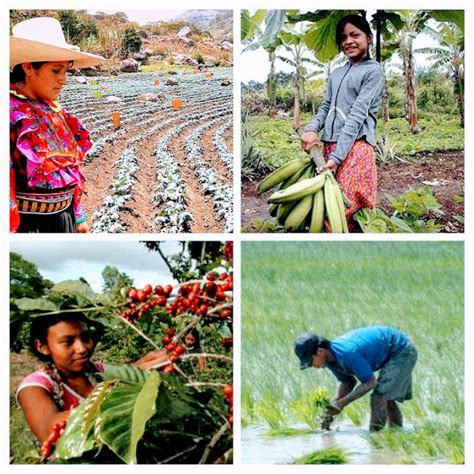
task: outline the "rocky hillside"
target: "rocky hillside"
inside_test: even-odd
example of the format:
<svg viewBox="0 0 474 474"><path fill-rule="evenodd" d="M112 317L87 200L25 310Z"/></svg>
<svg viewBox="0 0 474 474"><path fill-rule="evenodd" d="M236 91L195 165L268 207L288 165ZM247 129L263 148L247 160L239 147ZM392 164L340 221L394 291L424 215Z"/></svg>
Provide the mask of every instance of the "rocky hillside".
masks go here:
<svg viewBox="0 0 474 474"><path fill-rule="evenodd" d="M103 66L104 70L121 69L120 62L132 56L139 64L132 64L131 68L135 69L140 66L161 64L174 66L185 65L196 67L200 65L215 66L231 66L233 62L232 19L232 10L190 10L169 21L150 22L145 25L140 25L129 20L125 12L118 12L111 14L103 12L89 13L85 10L10 10L10 27L22 20L38 16L52 16L58 18L67 34L69 42L78 46L83 50L103 56L109 60ZM127 35L132 30L140 50L128 48L124 41Z"/></svg>
<svg viewBox="0 0 474 474"><path fill-rule="evenodd" d="M189 10L176 17L176 20L183 21L196 26L200 30L207 30L217 39L224 39L228 40L232 38L232 20L233 14L231 10Z"/></svg>

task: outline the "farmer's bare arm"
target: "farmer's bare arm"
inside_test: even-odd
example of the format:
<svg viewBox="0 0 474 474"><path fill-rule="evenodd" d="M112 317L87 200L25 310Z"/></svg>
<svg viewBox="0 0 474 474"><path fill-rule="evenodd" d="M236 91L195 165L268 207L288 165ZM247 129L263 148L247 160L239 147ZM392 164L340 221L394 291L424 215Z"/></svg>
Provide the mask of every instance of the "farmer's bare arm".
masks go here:
<svg viewBox="0 0 474 474"><path fill-rule="evenodd" d="M53 400L50 393L43 388L34 386L32 387L27 387L21 390L18 395L18 400L30 429L41 443L45 441L51 432L54 425L68 418L69 411L60 411Z"/></svg>
<svg viewBox="0 0 474 474"><path fill-rule="evenodd" d="M350 403L358 399L370 391L375 387L377 382L373 375L368 381L357 386L356 388L346 395L331 404L340 410L341 410Z"/></svg>
<svg viewBox="0 0 474 474"><path fill-rule="evenodd" d="M340 386L339 387L338 392L331 402L333 402L337 401L351 393L354 388L356 384L356 380L357 379L353 378L349 381L345 382L341 382Z"/></svg>

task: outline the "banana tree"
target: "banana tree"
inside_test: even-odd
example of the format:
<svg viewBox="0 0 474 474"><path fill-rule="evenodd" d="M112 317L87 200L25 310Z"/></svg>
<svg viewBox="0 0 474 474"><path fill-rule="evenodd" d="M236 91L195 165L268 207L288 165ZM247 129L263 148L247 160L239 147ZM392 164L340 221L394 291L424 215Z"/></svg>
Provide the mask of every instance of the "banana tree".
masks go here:
<svg viewBox="0 0 474 474"><path fill-rule="evenodd" d="M461 29L453 23L442 23L438 29L428 28L427 33L440 43L438 46L417 49L417 52L429 54L428 60L432 62L432 68L446 68L449 76L453 82L453 89L458 106L460 117L461 126L464 126L464 35Z"/></svg>
<svg viewBox="0 0 474 474"><path fill-rule="evenodd" d="M241 14L241 39L243 47L242 52L247 52L255 50L261 47L266 51L270 65L270 70L267 79L267 95L269 102L269 110L268 114L270 118L274 118L276 114L276 75L275 62L277 58L276 52L278 47L282 44L281 39L277 36L286 17L285 10L258 10L252 17L247 10L243 10ZM266 23L263 30L261 26L262 22Z"/></svg>
<svg viewBox="0 0 474 474"><path fill-rule="evenodd" d="M376 35L376 58L385 69L385 65L398 50L403 60L406 97L406 112L409 122L410 130L417 131L416 92L414 80L414 72L413 55L411 51L413 40L419 32L427 30L426 24L429 19L433 19L439 22L449 22L455 25L462 32L464 27L464 15L462 10L420 10L415 12L401 11L377 10L372 17L371 23ZM389 117L388 102L389 91L385 83L382 105L384 121L388 121Z"/></svg>
<svg viewBox="0 0 474 474"><path fill-rule="evenodd" d="M289 25L285 25L279 35L282 41L282 45L291 56L290 58L278 56L279 59L293 67L295 71L294 90L294 103L293 124L297 129L301 124L301 100L305 98L305 85L308 72L304 64L315 64L315 61L305 56L307 50L303 41L304 32L298 31L293 27Z"/></svg>
<svg viewBox="0 0 474 474"><path fill-rule="evenodd" d="M416 133L420 131L417 121L417 103L415 79L415 65L413 43L417 35L425 29L428 18L425 12L417 10L399 11L404 23L403 28L395 34L399 49L399 55L402 61L403 72L405 84L405 113L409 128L412 133Z"/></svg>

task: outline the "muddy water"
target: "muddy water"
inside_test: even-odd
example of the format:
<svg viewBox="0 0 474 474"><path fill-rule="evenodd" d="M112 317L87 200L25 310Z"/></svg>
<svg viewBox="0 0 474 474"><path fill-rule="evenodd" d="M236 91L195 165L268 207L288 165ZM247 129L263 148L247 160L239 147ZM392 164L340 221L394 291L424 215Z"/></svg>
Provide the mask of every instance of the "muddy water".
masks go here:
<svg viewBox="0 0 474 474"><path fill-rule="evenodd" d="M259 426L253 426L242 429L242 442L241 446L242 458L242 464L287 464L304 455L319 450L337 446L345 451L351 464L390 464L400 462L404 455L373 448L368 441L363 437L367 435L367 430L355 426L348 421L342 421L335 431L321 432L290 436L275 437L266 435L268 428Z"/></svg>

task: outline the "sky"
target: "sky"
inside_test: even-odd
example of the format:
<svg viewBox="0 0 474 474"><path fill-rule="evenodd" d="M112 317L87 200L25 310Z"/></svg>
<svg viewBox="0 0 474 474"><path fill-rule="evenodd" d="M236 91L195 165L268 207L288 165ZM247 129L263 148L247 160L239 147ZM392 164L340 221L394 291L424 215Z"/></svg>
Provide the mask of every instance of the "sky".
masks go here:
<svg viewBox="0 0 474 474"><path fill-rule="evenodd" d="M153 285L175 283L158 252L149 252L144 244L136 241L89 241L37 241L33 244L29 242L11 242L10 251L20 253L24 259L35 264L42 276L51 280L56 283L68 279L77 279L81 276L86 279L96 293L101 292L103 282L101 274L106 265L114 266L132 278L137 287L143 287L147 282ZM165 254L174 253L180 249L178 242L162 242L162 249Z"/></svg>
<svg viewBox="0 0 474 474"><path fill-rule="evenodd" d="M154 10L130 10L114 9L110 10L106 9L101 9L97 10L87 10L88 13L93 14L97 13L99 11L109 14L113 14L119 11L126 13L127 17L130 21L134 21L140 24L145 24L149 22L166 21L174 18L188 10L162 10L158 9Z"/></svg>

